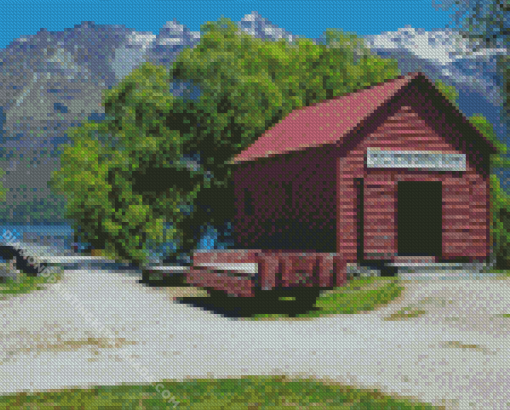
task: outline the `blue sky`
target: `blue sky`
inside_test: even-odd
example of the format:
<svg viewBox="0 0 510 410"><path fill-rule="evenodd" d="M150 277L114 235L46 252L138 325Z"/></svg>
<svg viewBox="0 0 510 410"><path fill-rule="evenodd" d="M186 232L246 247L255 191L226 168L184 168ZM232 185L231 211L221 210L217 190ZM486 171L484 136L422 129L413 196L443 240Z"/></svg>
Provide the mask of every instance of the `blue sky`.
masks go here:
<svg viewBox="0 0 510 410"><path fill-rule="evenodd" d="M175 19L194 31L200 31L200 25L207 21L217 21L222 15L238 22L245 15L255 11L274 24L294 34L310 38L317 38L328 28L337 28L360 35L371 35L396 30L407 25L428 30L444 29L448 24L453 25L451 17L455 9L447 11L433 7L433 0L284 0L258 1L228 0L221 1L211 0L150 0L136 1L108 0L85 1L3 0L0 21L0 48L4 48L16 38L35 34L42 28L52 31L61 31L79 24L83 21L91 21L98 24L110 24L121 25L139 31L149 31L157 34L165 22Z"/></svg>

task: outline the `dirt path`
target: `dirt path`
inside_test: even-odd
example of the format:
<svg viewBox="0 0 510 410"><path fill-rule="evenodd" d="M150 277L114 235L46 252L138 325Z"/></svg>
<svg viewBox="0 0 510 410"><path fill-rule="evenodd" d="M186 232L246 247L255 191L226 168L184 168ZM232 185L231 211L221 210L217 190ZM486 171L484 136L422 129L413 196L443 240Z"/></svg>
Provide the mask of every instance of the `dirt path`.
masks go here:
<svg viewBox="0 0 510 410"><path fill-rule="evenodd" d="M256 322L232 320L205 310L172 301L168 291L152 289L139 284L140 274L102 271L66 271L62 281L44 290L0 302L0 392L53 389L76 386L107 385L126 383L149 383L164 379L182 379L186 377L221 378L267 374L305 375L411 397L450 409L475 409L504 408L510 401L510 353L510 340L505 319L494 315L510 313L510 282L489 280L407 284L407 289L397 302L367 314L337 316L297 322ZM403 320L383 320L411 303L427 313Z"/></svg>
<svg viewBox="0 0 510 410"><path fill-rule="evenodd" d="M510 330L510 280L487 279L489 280L462 280L442 281L402 282L405 288L400 297L394 300L391 304L377 308L371 315L379 317L384 320L409 321L419 324L440 324L452 329L482 333L487 332L492 335L507 335Z"/></svg>

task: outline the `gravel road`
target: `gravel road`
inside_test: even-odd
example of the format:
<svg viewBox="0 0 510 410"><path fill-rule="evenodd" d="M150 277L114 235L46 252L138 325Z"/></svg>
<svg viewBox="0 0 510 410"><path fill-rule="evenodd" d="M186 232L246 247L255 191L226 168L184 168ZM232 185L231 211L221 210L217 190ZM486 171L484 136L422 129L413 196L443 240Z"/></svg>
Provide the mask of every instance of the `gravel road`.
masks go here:
<svg viewBox="0 0 510 410"><path fill-rule="evenodd" d="M140 272L124 272L78 270L66 271L63 280L42 290L0 302L0 393L130 383L147 383L165 379L182 379L186 377L230 377L253 374L263 375L280 374L312 376L417 399L451 409L505 409L510 407L510 362L508 328L510 320L496 315L510 314L510 281L484 280L409 282L402 296L389 305L367 314L333 316L304 321L244 321L229 319L202 309L174 302L168 290L151 288L139 284ZM403 319L391 315L405 307L422 315Z"/></svg>

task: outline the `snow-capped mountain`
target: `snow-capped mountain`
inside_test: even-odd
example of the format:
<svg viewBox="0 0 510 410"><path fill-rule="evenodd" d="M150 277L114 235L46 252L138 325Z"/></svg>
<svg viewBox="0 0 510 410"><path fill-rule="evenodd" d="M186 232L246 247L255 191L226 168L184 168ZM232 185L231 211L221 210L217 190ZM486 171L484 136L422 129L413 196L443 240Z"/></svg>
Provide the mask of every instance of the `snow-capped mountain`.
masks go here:
<svg viewBox="0 0 510 410"><path fill-rule="evenodd" d="M100 106L103 91L117 84L143 62L148 61L170 68L177 55L186 48L194 47L200 42L200 33L191 31L174 19L164 25L158 33L140 32L117 25L97 25L89 21L60 32L41 31L36 34L16 39L6 48L0 51L0 155L8 159L4 187L14 190L7 193L8 217L12 220L17 219L16 208L21 202L35 203L39 197L47 197L50 192L46 184L53 170L59 167L58 152L54 159L43 153L62 149L62 144L68 141L66 131L69 126L75 126L87 119L101 119L104 115L104 108ZM440 79L448 85L455 85L459 92L459 106L467 116L481 112L495 125L500 140L507 136L499 120L501 78L496 73L496 55L505 51L495 50L471 53L466 41L448 30L428 32L424 30L405 27L397 31L364 37L368 48L375 54L396 59L403 74L412 71L422 71L432 80ZM274 25L255 11L238 21L239 30L268 41L284 38L290 43L300 37ZM192 98L199 95L199 90L190 88L188 83L172 84L171 92L178 97L186 93ZM20 185L26 185L28 193L16 196ZM312 40L318 44L324 44L324 37ZM0 220L7 214L0 209Z"/></svg>
<svg viewBox="0 0 510 410"><path fill-rule="evenodd" d="M422 71L432 80L441 80L448 85L454 85L459 93L458 103L463 113L470 116L476 113L482 113L494 125L499 138L503 141L506 137L505 128L500 119L502 77L498 74L496 64L498 55L508 53L507 49L497 48L473 52L467 41L451 30L425 32L423 29L417 29L407 26L395 32L388 32L373 36L364 36L367 45L372 52L382 57L390 57L397 60L402 74L415 71Z"/></svg>
<svg viewBox="0 0 510 410"><path fill-rule="evenodd" d="M252 13L247 15L240 20L239 26L242 31L255 37L266 40L278 40L283 38L290 42L291 42L300 37L299 36L293 35L285 30L276 26L263 17L258 12L254 11Z"/></svg>
<svg viewBox="0 0 510 410"><path fill-rule="evenodd" d="M144 32L134 32L128 36L126 43L116 50L113 65L117 79L122 79L141 63L147 61L161 65L170 66L178 54L185 48L195 46L200 42L201 33L192 31L175 20L166 23L157 35ZM293 35L274 25L255 11L242 18L238 24L241 31L254 37L266 40L277 40L283 38L291 42L299 37Z"/></svg>

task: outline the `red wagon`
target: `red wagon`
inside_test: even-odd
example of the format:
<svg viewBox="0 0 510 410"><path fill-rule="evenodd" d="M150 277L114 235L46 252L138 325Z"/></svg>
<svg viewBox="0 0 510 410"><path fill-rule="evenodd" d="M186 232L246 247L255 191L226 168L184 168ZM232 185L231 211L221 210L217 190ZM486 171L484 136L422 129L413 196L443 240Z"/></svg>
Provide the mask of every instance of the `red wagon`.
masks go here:
<svg viewBox="0 0 510 410"><path fill-rule="evenodd" d="M311 289L317 293L321 289L341 285L346 281L348 265L400 265L402 260L420 260L432 266L453 263L487 264L490 260L491 237L490 232L490 155L499 151L436 87L424 74L416 72L374 86L295 110L265 132L252 144L231 159L234 208L234 250L197 253L187 279L189 283L234 295L250 297L271 290L298 292Z"/></svg>
<svg viewBox="0 0 510 410"><path fill-rule="evenodd" d="M194 253L194 264L186 274L186 282L192 285L205 288L212 294L226 295L244 297L255 297L262 294L280 296L293 296L299 298L310 298L317 297L320 290L343 285L347 281L346 267L339 255L333 254L284 251L256 250L226 250L199 252Z"/></svg>

